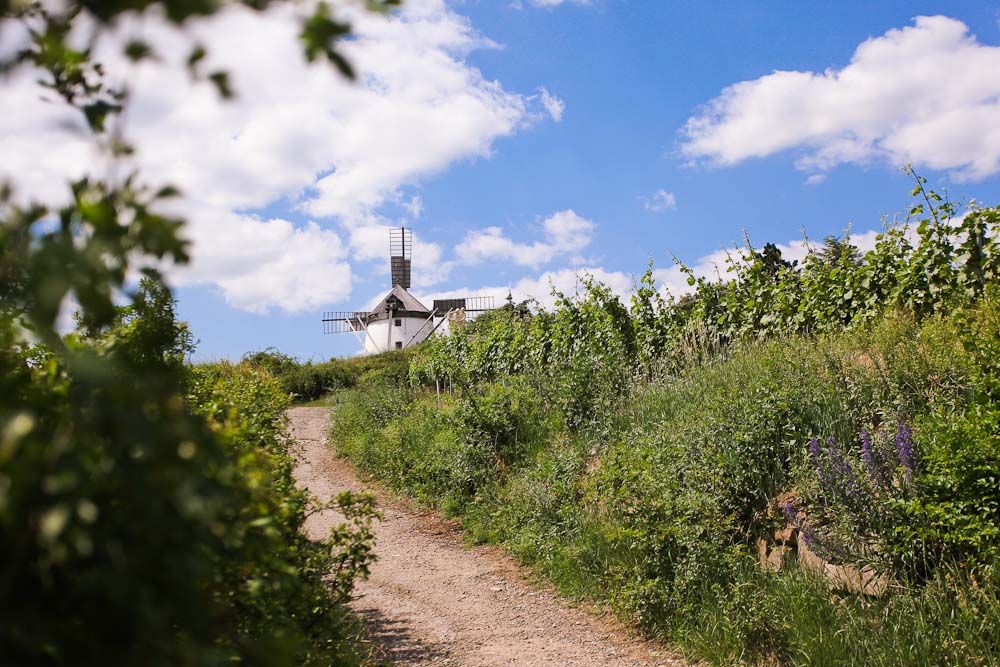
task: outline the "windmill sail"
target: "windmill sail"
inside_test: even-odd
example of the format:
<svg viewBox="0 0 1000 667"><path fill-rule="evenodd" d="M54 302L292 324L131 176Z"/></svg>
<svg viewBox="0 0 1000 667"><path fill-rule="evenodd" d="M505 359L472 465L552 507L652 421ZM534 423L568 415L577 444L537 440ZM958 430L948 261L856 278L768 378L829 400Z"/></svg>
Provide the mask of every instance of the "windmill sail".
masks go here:
<svg viewBox="0 0 1000 667"><path fill-rule="evenodd" d="M479 297L453 298L451 299L437 299L433 301L433 310L439 315L443 316L446 312L454 310L462 310L468 313L479 312L484 312L493 309L493 296L481 296Z"/></svg>
<svg viewBox="0 0 1000 667"><path fill-rule="evenodd" d="M371 317L373 313L366 311L331 311L325 312L322 320L324 327L324 334L354 332L363 331L368 321Z"/></svg>
<svg viewBox="0 0 1000 667"><path fill-rule="evenodd" d="M399 286L409 290L411 286L412 231L413 230L402 227L398 229L390 229L390 264L392 287Z"/></svg>

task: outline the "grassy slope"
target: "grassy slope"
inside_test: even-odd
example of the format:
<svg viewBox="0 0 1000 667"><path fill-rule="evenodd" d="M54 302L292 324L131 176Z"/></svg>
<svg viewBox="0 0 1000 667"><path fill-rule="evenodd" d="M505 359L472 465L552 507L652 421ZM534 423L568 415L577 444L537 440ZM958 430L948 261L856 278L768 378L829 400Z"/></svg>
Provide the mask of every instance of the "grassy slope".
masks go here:
<svg viewBox="0 0 1000 667"><path fill-rule="evenodd" d="M338 394L334 433L339 449L362 467L399 488L461 517L474 539L500 543L553 579L565 592L603 601L642 627L717 665L738 663L915 665L998 664L1000 607L990 567L973 586L963 582L964 571L943 569L927 584L874 600L831 595L826 585L795 569L776 574L759 570L748 555L753 537L767 534L782 521L773 500L808 476L806 442L816 435L855 443L860 428L901 416L922 425L930 448L936 417L942 409L965 410L970 400L973 360L961 343L962 334L954 320L932 319L920 325L899 316L862 331L812 339L789 337L750 346L664 382L637 384L593 432L570 432L537 392L514 376L461 397L411 393L398 385L366 386Z"/></svg>

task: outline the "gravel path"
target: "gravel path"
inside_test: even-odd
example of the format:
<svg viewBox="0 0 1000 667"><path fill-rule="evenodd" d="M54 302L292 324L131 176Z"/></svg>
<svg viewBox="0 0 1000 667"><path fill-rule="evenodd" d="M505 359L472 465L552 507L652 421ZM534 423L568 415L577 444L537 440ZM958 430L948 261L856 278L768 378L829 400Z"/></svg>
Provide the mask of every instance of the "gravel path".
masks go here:
<svg viewBox="0 0 1000 667"><path fill-rule="evenodd" d="M495 667L499 666L538 667L682 667L687 664L651 644L634 639L618 624L569 607L548 588L529 583L529 572L493 547L466 548L456 527L430 512L415 511L374 488L385 518L376 529L377 563L373 566L370 579L357 585L352 607L366 618L385 656L401 667L416 666ZM291 435L298 441L296 480L322 500L343 489L373 491L360 481L348 462L337 458L326 442L330 412L324 408L294 408L289 411ZM339 519L334 512L312 515L305 527L310 536L323 537Z"/></svg>

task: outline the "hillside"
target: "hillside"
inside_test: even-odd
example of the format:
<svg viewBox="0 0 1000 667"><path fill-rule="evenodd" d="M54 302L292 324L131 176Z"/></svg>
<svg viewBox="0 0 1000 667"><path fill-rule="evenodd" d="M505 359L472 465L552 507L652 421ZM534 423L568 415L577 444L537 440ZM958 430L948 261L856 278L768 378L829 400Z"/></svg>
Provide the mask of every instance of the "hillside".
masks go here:
<svg viewBox="0 0 1000 667"><path fill-rule="evenodd" d="M590 280L579 294L561 295L554 311L508 307L486 315L457 334L433 339L399 362L410 374L375 377L333 395L332 441L337 451L387 484L460 519L472 540L500 544L550 578L565 594L607 604L649 634L714 664L996 664L1000 605L996 561L1000 539L1000 427L997 209L975 209L962 217L931 203L922 220L913 221L916 234L889 228L872 251L863 256L846 240L816 249L800 267L752 247L731 262L733 278L721 283L693 280L695 292L680 299L664 299L646 274L627 308L611 291Z"/></svg>

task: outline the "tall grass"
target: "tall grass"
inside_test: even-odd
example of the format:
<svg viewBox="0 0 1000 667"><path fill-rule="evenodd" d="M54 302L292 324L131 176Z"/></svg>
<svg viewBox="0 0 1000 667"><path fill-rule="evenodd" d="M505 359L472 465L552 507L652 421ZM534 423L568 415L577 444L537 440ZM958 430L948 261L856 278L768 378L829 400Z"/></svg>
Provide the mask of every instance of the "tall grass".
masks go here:
<svg viewBox="0 0 1000 667"><path fill-rule="evenodd" d="M566 593L607 603L628 621L713 664L854 665L998 665L998 580L988 557L973 572L964 561L939 566L923 584L898 583L882 598L831 591L830 583L796 567L773 573L759 568L750 545L785 524L777 499L807 482L811 474L808 441L821 436L853 443L860 430L903 417L931 425L944 407L960 412L975 404L974 361L962 343L969 334L954 317L933 317L920 322L898 314L862 330L816 337L792 336L730 348L665 379L638 379L611 410L594 417L595 428L568 429L555 410L528 383L509 376L500 384L482 383L462 394L442 397L398 387L391 390L355 390L342 395L334 420L334 441L342 453L392 485L461 518L473 539L501 544L551 578ZM926 428L927 447L934 446L934 430Z"/></svg>

